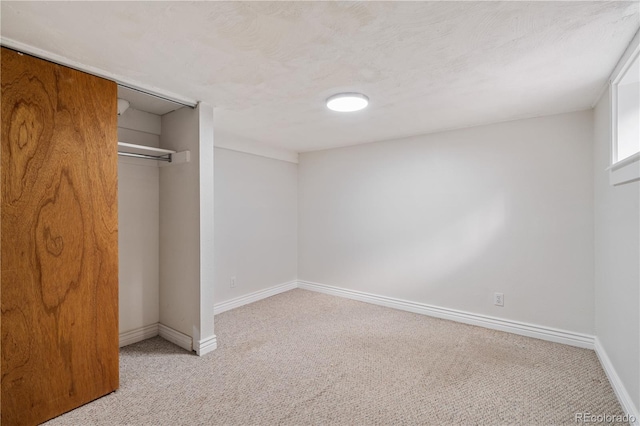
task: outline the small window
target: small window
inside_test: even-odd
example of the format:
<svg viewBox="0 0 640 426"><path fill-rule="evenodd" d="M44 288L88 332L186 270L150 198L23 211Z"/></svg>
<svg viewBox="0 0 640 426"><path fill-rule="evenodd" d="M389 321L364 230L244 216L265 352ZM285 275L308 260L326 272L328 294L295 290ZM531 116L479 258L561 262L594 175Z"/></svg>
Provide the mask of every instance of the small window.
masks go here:
<svg viewBox="0 0 640 426"><path fill-rule="evenodd" d="M640 180L640 46L636 43L627 58L617 69L611 83L612 133L612 165L609 169L612 184L616 185Z"/></svg>
<svg viewBox="0 0 640 426"><path fill-rule="evenodd" d="M635 58L622 76L616 85L617 91L617 123L615 123L617 128L616 149L615 151L616 157L614 162L618 162L640 152L640 56L636 53Z"/></svg>

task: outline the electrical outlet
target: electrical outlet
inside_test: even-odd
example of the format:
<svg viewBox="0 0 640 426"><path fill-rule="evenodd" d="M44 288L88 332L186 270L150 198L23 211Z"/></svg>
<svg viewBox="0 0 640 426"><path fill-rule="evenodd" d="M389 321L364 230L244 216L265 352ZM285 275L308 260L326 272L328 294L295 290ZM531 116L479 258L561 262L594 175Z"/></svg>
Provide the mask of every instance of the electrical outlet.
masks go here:
<svg viewBox="0 0 640 426"><path fill-rule="evenodd" d="M494 305L499 306L504 306L504 294L502 293L494 293Z"/></svg>
<svg viewBox="0 0 640 426"><path fill-rule="evenodd" d="M231 276L230 283L230 288L234 288L236 285L236 278L234 275L232 278Z"/></svg>

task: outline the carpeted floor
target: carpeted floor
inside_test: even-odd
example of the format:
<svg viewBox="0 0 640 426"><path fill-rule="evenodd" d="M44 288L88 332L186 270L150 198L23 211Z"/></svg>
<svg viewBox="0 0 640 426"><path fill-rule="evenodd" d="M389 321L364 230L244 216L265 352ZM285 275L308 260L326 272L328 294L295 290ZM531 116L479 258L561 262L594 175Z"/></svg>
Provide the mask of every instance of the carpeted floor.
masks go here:
<svg viewBox="0 0 640 426"><path fill-rule="evenodd" d="M121 349L121 388L116 392L51 421L47 425L261 425L284 424L394 425L401 424L441 425L457 424L470 425L524 424L529 425L575 424L575 412L622 415L622 410L593 351L542 341L297 289L215 316L218 350L201 358L189 353L157 337Z"/></svg>

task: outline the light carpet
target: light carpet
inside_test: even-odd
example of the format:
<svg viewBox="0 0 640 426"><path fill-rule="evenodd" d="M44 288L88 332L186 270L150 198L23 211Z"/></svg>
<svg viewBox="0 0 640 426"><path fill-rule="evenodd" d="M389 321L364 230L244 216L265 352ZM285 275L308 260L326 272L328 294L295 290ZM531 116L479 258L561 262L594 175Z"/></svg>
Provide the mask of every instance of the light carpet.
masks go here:
<svg viewBox="0 0 640 426"><path fill-rule="evenodd" d="M219 346L217 350L200 358L158 337L120 349L121 388L116 392L50 421L49 425L261 425L284 424L394 425L513 424L540 425L574 424L575 412L624 415L593 351L500 332L307 291L297 289L215 316L215 327Z"/></svg>

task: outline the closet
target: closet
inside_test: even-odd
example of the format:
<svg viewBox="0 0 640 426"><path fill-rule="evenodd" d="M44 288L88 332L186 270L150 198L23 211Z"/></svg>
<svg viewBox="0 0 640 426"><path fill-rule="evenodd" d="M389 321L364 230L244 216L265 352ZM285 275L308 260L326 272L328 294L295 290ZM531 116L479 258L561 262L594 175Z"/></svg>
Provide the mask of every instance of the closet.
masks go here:
<svg viewBox="0 0 640 426"><path fill-rule="evenodd" d="M112 81L3 48L1 60L2 109L1 174L1 273L0 277L1 333L1 421L3 425L38 424L118 389L118 347L158 335L202 356L217 347L213 323L213 109L207 104L184 105L121 86ZM118 97L129 99L128 112L118 107Z"/></svg>
<svg viewBox="0 0 640 426"><path fill-rule="evenodd" d="M201 104L190 107L124 87L118 87L119 103L129 105L118 117L120 228L120 347L157 335L199 355L215 349L217 343L213 330L212 264L213 256L213 112L211 107Z"/></svg>
<svg viewBox="0 0 640 426"><path fill-rule="evenodd" d="M159 334L160 306L160 168L169 166L173 167L190 160L190 151L183 151L179 154L174 150L160 148L162 128L162 116L179 109L188 107L123 87L118 87L118 146L119 228L120 232L119 251L120 291L119 295L120 341L121 347ZM191 350L191 342L186 339L183 348Z"/></svg>

